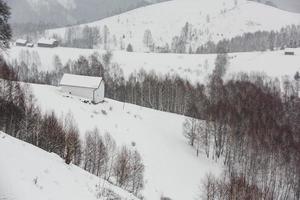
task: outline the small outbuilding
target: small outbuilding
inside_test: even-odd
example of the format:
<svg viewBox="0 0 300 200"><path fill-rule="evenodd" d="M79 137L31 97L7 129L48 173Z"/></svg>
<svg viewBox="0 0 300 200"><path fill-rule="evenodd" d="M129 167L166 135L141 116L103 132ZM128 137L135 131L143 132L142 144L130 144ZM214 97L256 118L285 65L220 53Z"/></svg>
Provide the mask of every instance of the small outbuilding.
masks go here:
<svg viewBox="0 0 300 200"><path fill-rule="evenodd" d="M295 53L294 49L290 48L286 48L288 49L285 49L284 54L287 55L295 55Z"/></svg>
<svg viewBox="0 0 300 200"><path fill-rule="evenodd" d="M26 46L32 48L34 47L34 44L32 43L27 43Z"/></svg>
<svg viewBox="0 0 300 200"><path fill-rule="evenodd" d="M26 46L27 44L27 40L23 39L17 39L16 42L16 46Z"/></svg>
<svg viewBox="0 0 300 200"><path fill-rule="evenodd" d="M37 44L39 46L37 47L42 47L53 48L58 46L58 42L57 40L52 38L51 39L47 39L43 38L39 40Z"/></svg>
<svg viewBox="0 0 300 200"><path fill-rule="evenodd" d="M78 96L90 100L94 103L99 103L104 101L105 86L102 77L98 77L86 76L70 74L65 73L62 78L60 83L61 91L68 94Z"/></svg>

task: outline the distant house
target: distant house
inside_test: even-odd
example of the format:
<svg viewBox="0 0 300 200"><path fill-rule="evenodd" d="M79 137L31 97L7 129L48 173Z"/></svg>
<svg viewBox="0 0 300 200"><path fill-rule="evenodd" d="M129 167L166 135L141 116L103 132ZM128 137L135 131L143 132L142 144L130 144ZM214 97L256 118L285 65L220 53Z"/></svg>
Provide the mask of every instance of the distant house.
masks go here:
<svg viewBox="0 0 300 200"><path fill-rule="evenodd" d="M35 46L34 45L33 43L27 43L26 46L31 48Z"/></svg>
<svg viewBox="0 0 300 200"><path fill-rule="evenodd" d="M58 46L58 42L57 40L52 38L53 39L47 39L43 38L39 40L37 44L39 48L40 47L44 47L53 48Z"/></svg>
<svg viewBox="0 0 300 200"><path fill-rule="evenodd" d="M290 48L286 48L288 49L285 49L284 54L287 55L295 55L295 53L294 49Z"/></svg>
<svg viewBox="0 0 300 200"><path fill-rule="evenodd" d="M16 46L26 46L27 44L27 40L23 39L17 39L16 42Z"/></svg>
<svg viewBox="0 0 300 200"><path fill-rule="evenodd" d="M79 75L67 74L67 73L63 75L63 76L60 83L61 91L68 94L78 96L90 100L95 103L99 103L104 101L104 97L105 87L102 77L83 76Z"/></svg>

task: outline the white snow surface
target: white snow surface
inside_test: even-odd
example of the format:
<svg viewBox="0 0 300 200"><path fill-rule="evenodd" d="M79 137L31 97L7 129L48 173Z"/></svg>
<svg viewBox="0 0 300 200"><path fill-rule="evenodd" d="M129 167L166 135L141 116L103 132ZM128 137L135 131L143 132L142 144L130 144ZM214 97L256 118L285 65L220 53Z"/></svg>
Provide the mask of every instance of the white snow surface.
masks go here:
<svg viewBox="0 0 300 200"><path fill-rule="evenodd" d="M206 158L203 152L198 158L194 149L189 146L182 133L182 124L185 118L184 116L158 111L134 105L123 103L108 99L103 103L96 105L83 103L76 97L67 97L62 94L57 87L31 84L34 94L37 98L37 102L44 112L54 110L58 116L65 115L69 112L73 114L76 121L77 121L82 138L87 130L91 130L97 127L103 135L108 131L114 138L119 146L123 144L130 145L135 141L137 150L141 153L143 161L145 165L145 187L143 194L147 200L160 199L161 195L170 197L174 200L193 200L201 193L200 188L201 182L208 172L218 175L222 170L222 165Z"/></svg>
<svg viewBox="0 0 300 200"><path fill-rule="evenodd" d="M134 196L123 190L108 183L72 164L68 165L61 158L55 154L49 153L41 149L12 137L0 131L0 199L3 200L97 200L97 189L96 185L100 185L110 190L121 197L122 200L138 200Z"/></svg>
<svg viewBox="0 0 300 200"><path fill-rule="evenodd" d="M60 85L71 86L79 87L94 88L94 89L99 88L99 86L102 80L102 77L97 77L87 76L77 75L65 73L62 78Z"/></svg>
<svg viewBox="0 0 300 200"><path fill-rule="evenodd" d="M56 41L56 40L52 38L48 39L46 38L42 38L37 42L41 44L46 44L51 45L55 43Z"/></svg>
<svg viewBox="0 0 300 200"><path fill-rule="evenodd" d="M123 70L126 79L132 73L138 71L142 68L148 71L154 70L157 74L177 74L181 77L195 83L205 83L209 74L211 73L215 65L216 54L170 54L148 53L117 51L112 51L112 63L117 63ZM300 48L294 49L295 56L288 56L284 55L285 50L257 52L233 53L229 54L230 62L227 75L242 72L254 72L263 73L274 78L277 77L280 79L285 75L292 76L298 71L300 71ZM63 65L67 63L70 60L77 60L80 55L88 56L96 52L102 55L106 52L99 50L84 49L70 48L39 48L37 47L33 48L19 47L13 46L8 52L6 56L10 61L17 60L24 60L30 67L34 62L38 65L40 70L46 71L50 71L54 69L53 61L55 55L58 55ZM30 55L27 59L26 57L27 49ZM34 57L39 57L39 61L35 61Z"/></svg>
<svg viewBox="0 0 300 200"><path fill-rule="evenodd" d="M163 46L167 43L170 45L174 36L179 36L182 28L187 22L192 25L192 30L193 41L189 44L195 50L199 45L209 41L218 41L225 38L230 38L248 32L278 30L285 26L293 24L300 24L300 14L292 13L259 3L245 0L237 0L237 5L234 4L235 0L174 0L166 2L160 3L140 8L98 21L93 22L76 26L74 27L83 27L86 25L100 28L101 34L105 25L109 28L110 36L109 40L112 45L115 34L118 45L122 40L125 48L129 43L132 44L134 51L147 51L144 46L143 41L144 32L148 29L152 32L153 39L156 46ZM46 31L46 36L58 35L64 38L66 28L59 28ZM109 48L116 48L112 46Z"/></svg>

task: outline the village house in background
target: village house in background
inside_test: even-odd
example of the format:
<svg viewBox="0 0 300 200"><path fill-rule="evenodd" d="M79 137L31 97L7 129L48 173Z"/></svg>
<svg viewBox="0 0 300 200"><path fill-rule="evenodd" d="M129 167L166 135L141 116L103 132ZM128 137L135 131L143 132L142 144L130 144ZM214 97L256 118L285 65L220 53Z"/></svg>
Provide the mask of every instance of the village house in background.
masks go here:
<svg viewBox="0 0 300 200"><path fill-rule="evenodd" d="M16 46L26 46L27 44L27 40L23 39L17 39L16 42Z"/></svg>
<svg viewBox="0 0 300 200"><path fill-rule="evenodd" d="M79 75L68 74L64 74L62 78L60 83L61 91L67 94L78 96L90 100L94 103L99 103L104 101L105 86L102 77L83 76Z"/></svg>
<svg viewBox="0 0 300 200"><path fill-rule="evenodd" d="M293 48L286 48L284 52L285 55L295 55L295 49Z"/></svg>
<svg viewBox="0 0 300 200"><path fill-rule="evenodd" d="M27 47L33 48L34 46L34 44L32 43L27 43L26 46Z"/></svg>
<svg viewBox="0 0 300 200"><path fill-rule="evenodd" d="M43 38L39 40L37 44L39 48L40 47L44 47L53 48L58 46L58 42L57 40L52 38L50 39Z"/></svg>

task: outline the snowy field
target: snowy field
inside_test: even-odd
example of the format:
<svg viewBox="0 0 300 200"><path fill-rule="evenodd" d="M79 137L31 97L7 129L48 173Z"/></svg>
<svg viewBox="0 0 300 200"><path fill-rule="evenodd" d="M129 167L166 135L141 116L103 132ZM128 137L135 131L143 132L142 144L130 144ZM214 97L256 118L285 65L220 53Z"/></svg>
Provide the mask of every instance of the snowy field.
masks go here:
<svg viewBox="0 0 300 200"><path fill-rule="evenodd" d="M191 45L194 49L200 45L209 41L218 41L224 38L230 38L248 32L278 30L285 26L293 24L300 24L300 14L292 13L259 3L245 0L236 0L237 4L235 6L235 0L174 0L166 2L160 3L140 8L98 21L77 26L78 27L83 27L87 25L91 27L99 27L101 34L105 25L109 28L109 44L117 43L118 47L120 42L124 43L124 48L130 43L135 51L146 51L143 42L143 38L145 30L149 29L152 34L154 42L157 46L163 46L167 43L170 45L174 36L179 36L183 27L187 22L192 25L192 35L193 39ZM66 28L60 28L46 31L46 36L52 37L54 34L63 38L66 34ZM117 40L114 41L114 35ZM110 48L114 48L112 44Z"/></svg>
<svg viewBox="0 0 300 200"><path fill-rule="evenodd" d="M0 176L0 200L49 200L53 199L70 200L97 200L97 197L99 186L110 190L117 196L125 200L137 200L134 196L123 190L99 179L99 178L73 165L66 165L63 159L56 155L44 151L30 144L24 142L5 134L0 131L0 161L1 165Z"/></svg>
<svg viewBox="0 0 300 200"><path fill-rule="evenodd" d="M82 103L77 97L66 97L60 93L59 89L55 87L31 84L34 93L37 98L37 102L41 107L43 111L55 110L58 116L65 115L69 112L73 113L74 117L78 124L82 138L86 130L92 130L97 126L102 134L109 132L116 140L117 144L124 144L131 145L135 141L137 150L141 153L145 167L145 188L143 193L147 200L159 199L162 195L170 197L174 200L194 200L200 193L200 188L201 182L207 173L211 172L217 175L222 172L222 165L207 159L203 153L196 157L196 152L188 144L182 133L182 124L184 120L183 116L158 111L130 104L126 104L108 99L103 104L93 105Z"/></svg>
<svg viewBox="0 0 300 200"><path fill-rule="evenodd" d="M127 52L122 51L113 51L112 63L117 63L123 70L126 78L132 73L142 68L143 68L147 71L153 70L157 73L162 74L177 74L186 79L190 80L195 83L203 83L214 68L214 64L216 56L215 54L207 54L203 55L195 54L170 54ZM295 72L300 70L300 48L297 48L294 56L285 56L283 50L277 51L256 52L236 53L229 54L230 62L228 69L228 75L240 72L258 72L267 74L268 76L280 78L285 75L294 76ZM106 52L99 50L68 48L39 48L37 47L33 48L19 47L13 46L8 52L7 57L8 55L10 61L15 59L19 60L23 60L22 55L25 51L29 51L31 56L25 59L30 66L32 62L38 63L39 69L45 71L54 69L53 61L55 54L59 56L63 65L69 60L74 60L78 59L80 55L87 56L97 52L101 55ZM39 56L39 61L34 61L33 57L34 54Z"/></svg>

